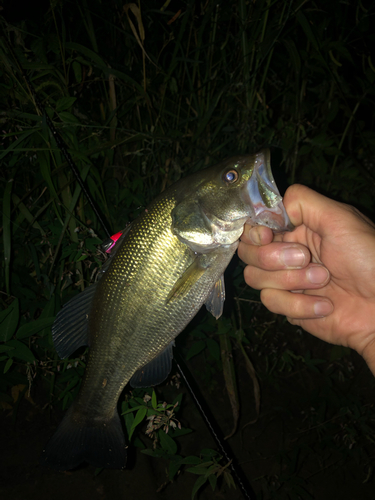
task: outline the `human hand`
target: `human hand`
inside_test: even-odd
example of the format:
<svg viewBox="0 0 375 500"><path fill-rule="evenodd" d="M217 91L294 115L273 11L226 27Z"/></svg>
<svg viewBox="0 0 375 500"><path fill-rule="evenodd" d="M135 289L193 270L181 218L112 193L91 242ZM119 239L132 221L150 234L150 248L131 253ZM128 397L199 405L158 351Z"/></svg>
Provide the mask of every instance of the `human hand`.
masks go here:
<svg viewBox="0 0 375 500"><path fill-rule="evenodd" d="M294 184L285 192L284 205L291 221L297 228L292 232L274 236L269 228L259 226L255 227L246 226L238 249L238 255L247 265L244 272L245 281L252 287L261 290L261 300L270 311L287 316L289 322L296 325L325 341L353 348L362 355L375 375L375 225L357 210L352 207L329 199L304 186Z"/></svg>

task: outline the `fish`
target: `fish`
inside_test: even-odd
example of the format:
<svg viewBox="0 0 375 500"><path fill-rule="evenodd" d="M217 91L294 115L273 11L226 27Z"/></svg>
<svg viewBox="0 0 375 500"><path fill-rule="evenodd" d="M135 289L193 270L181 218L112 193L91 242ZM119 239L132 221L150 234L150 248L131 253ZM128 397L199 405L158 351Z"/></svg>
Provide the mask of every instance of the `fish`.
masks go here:
<svg viewBox="0 0 375 500"><path fill-rule="evenodd" d="M79 346L89 345L88 360L79 393L41 455L41 463L53 469L62 470L74 469L84 462L103 468L124 468L126 464L127 447L117 408L119 398L128 381L133 388L158 385L166 379L171 370L174 340L204 305L217 319L221 316L225 299L224 272L236 251L245 223L265 225L278 232L293 230L271 171L269 150L263 150L253 155L235 156L180 180L161 193L123 232L117 234L109 251L109 258L100 271L98 280L68 302L58 313L52 328L54 347L61 358L70 357Z"/></svg>

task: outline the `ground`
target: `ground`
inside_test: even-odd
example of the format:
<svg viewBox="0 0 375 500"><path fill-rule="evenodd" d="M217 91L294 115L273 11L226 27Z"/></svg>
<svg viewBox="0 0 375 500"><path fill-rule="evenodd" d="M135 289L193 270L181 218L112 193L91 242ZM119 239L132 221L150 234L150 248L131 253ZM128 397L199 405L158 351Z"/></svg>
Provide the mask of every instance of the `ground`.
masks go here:
<svg viewBox="0 0 375 500"><path fill-rule="evenodd" d="M333 425L339 417L333 417L333 424L322 419L315 430L312 425L306 426L307 410L301 411L301 401L311 399L311 412L318 411L317 396L324 398L328 378L322 373L317 373L312 380L306 369L292 371L279 377L276 384L264 378L261 381L262 400L260 416L255 423L251 423L255 418L254 401L251 382L240 357L236 355L241 406L241 415L237 433L228 442L257 499L276 499L375 500L375 483L371 468L375 458L373 427L374 405L374 392L371 375L362 359L353 353L351 357L356 376L343 384L342 390L358 398L360 394L365 407L372 408L372 413L349 418L344 438L356 429L361 418L361 428L369 428L363 443L358 436L352 447L342 448L340 425L331 427L337 441L330 439L328 425ZM35 387L34 394L35 406L25 400L21 401L16 415L5 411L1 413L0 484L0 497L15 500L51 500L107 500L141 500L145 499L168 500L189 500L197 475L181 473L172 483L167 481L165 461L144 455L132 446L129 451L129 467L122 471L105 469L96 477L94 467L86 466L72 472L56 472L39 466L37 458L63 415L60 411L48 412L43 406L45 395ZM198 356L190 361L189 366L194 373L203 395L224 434L231 430L233 420L222 376L219 372L211 388L204 377L204 360ZM186 388L182 384L183 400L182 424L194 430L191 434L179 438L180 454L185 455L196 454L203 448L217 447ZM223 499L237 500L244 498L239 488L235 490L221 484L214 492L208 485L199 493L198 500ZM316 358L327 355L325 344L309 336L304 339ZM163 397L174 399L179 391L174 387L164 385Z"/></svg>

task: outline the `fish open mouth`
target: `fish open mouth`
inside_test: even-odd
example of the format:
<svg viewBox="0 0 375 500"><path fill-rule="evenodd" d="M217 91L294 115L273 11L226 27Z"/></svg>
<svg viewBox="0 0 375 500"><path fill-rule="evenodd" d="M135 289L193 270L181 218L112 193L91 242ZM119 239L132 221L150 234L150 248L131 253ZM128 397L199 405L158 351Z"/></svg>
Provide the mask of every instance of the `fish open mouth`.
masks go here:
<svg viewBox="0 0 375 500"><path fill-rule="evenodd" d="M294 227L287 214L280 194L273 177L270 165L270 153L268 149L259 152L256 156L254 170L246 186L244 193L245 202L252 208L249 216L246 222L251 225L263 225L269 227L276 232L292 231Z"/></svg>

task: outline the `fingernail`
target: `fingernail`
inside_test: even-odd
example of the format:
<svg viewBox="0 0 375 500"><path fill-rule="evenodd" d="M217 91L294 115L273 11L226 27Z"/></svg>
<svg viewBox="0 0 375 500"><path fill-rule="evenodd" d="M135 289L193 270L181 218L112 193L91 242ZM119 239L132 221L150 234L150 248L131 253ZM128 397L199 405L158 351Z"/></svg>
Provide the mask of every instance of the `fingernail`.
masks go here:
<svg viewBox="0 0 375 500"><path fill-rule="evenodd" d="M329 315L333 311L333 307L332 304L326 301L319 301L314 304L314 314L319 317L324 317Z"/></svg>
<svg viewBox="0 0 375 500"><path fill-rule="evenodd" d="M255 245L259 246L261 243L261 239L257 227L252 227L254 228L250 228L247 234L247 235L254 245Z"/></svg>
<svg viewBox="0 0 375 500"><path fill-rule="evenodd" d="M327 279L328 277L328 273L327 269L321 266L313 266L308 269L306 273L307 278L311 283L315 284L319 284L323 283L328 280Z"/></svg>
<svg viewBox="0 0 375 500"><path fill-rule="evenodd" d="M296 268L299 267L303 267L303 266L305 262L305 255L301 249L293 247L289 247L289 248L284 249L281 254L281 259L286 266L288 267L292 267Z"/></svg>

